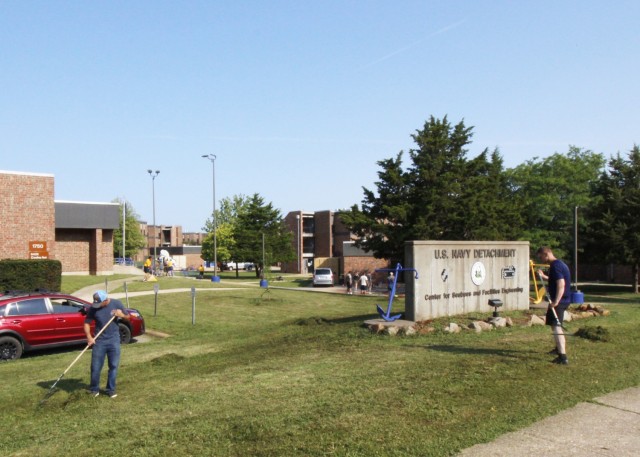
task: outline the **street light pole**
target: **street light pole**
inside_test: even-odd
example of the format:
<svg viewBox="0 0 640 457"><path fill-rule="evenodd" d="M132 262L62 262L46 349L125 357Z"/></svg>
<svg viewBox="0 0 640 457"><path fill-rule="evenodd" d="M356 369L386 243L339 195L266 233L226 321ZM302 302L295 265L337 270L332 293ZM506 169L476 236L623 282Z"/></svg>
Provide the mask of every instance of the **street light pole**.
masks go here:
<svg viewBox="0 0 640 457"><path fill-rule="evenodd" d="M296 215L297 235L296 239L297 249L297 269L296 273L300 274L301 273L300 252L300 221L301 219L299 214Z"/></svg>
<svg viewBox="0 0 640 457"><path fill-rule="evenodd" d="M214 274L212 278L213 283L221 281L217 274L217 227L216 206L215 183L215 165L216 155L212 154L208 154L206 155L202 155L202 157L211 161L212 165L212 184L213 206L212 220L213 222L214 246Z"/></svg>
<svg viewBox="0 0 640 457"><path fill-rule="evenodd" d="M574 266L574 290L578 292L578 212L579 206L575 206L574 211L574 256L573 260Z"/></svg>
<svg viewBox="0 0 640 457"><path fill-rule="evenodd" d="M153 243L154 253L152 265L152 274L156 275L156 268L157 246L157 231L155 213L155 179L161 171L157 170L154 172L150 169L147 170L152 180L152 194L153 216L153 221L154 239Z"/></svg>

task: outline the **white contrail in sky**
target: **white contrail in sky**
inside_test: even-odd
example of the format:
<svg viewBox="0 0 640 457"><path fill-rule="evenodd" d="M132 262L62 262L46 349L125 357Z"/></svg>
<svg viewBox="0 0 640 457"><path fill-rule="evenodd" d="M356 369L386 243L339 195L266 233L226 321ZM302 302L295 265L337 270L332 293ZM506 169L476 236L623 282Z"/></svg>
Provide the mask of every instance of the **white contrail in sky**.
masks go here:
<svg viewBox="0 0 640 457"><path fill-rule="evenodd" d="M363 69L374 65L384 61L396 55L404 52L414 47L428 39L441 34L458 27L463 24L466 20L466 18L447 26L434 32L423 38L409 45L399 49L378 59L367 64L360 68Z"/></svg>

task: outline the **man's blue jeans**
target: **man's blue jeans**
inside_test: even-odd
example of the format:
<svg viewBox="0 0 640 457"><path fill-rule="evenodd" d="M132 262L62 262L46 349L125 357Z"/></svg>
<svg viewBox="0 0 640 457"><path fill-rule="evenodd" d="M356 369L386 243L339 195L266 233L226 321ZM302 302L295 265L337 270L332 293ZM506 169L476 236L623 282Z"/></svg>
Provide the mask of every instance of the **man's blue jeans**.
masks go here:
<svg viewBox="0 0 640 457"><path fill-rule="evenodd" d="M98 340L92 350L90 392L99 392L100 378L101 372L104 364L105 356L108 360L108 375L106 389L109 395L116 393L116 380L120 357L121 352L119 339L112 339L108 340Z"/></svg>

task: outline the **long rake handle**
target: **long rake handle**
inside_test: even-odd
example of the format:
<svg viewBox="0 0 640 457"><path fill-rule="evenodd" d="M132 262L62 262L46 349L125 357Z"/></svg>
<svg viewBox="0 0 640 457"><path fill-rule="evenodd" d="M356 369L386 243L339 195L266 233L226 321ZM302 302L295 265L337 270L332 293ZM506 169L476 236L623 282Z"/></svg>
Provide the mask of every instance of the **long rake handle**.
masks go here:
<svg viewBox="0 0 640 457"><path fill-rule="evenodd" d="M87 345L81 352L67 368L60 376L53 385L52 389L57 383L74 365L90 347L90 344L87 344ZM106 325L95 335L94 340L98 338L106 329L113 321L116 317L117 316L113 315Z"/></svg>

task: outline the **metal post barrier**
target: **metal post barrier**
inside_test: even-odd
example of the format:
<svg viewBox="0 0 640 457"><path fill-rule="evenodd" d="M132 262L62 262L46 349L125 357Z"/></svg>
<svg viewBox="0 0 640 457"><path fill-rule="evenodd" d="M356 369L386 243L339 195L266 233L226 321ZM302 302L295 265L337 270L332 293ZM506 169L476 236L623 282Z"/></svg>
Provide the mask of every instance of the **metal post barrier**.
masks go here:
<svg viewBox="0 0 640 457"><path fill-rule="evenodd" d="M196 307L195 305L196 301L195 298L196 294L196 290L195 287L192 287L191 289L192 305L192 325L195 325L195 311Z"/></svg>
<svg viewBox="0 0 640 457"><path fill-rule="evenodd" d="M157 308L158 298L159 286L158 284L154 284L155 301L154 302L154 317L157 316Z"/></svg>

